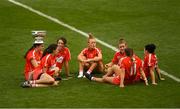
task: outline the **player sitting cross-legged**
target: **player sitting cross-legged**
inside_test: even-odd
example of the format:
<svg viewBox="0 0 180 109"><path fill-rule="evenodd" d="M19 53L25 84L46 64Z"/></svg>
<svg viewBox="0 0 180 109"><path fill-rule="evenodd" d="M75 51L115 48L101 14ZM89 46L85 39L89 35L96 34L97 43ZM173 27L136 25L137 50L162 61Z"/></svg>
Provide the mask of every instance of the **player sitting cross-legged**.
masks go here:
<svg viewBox="0 0 180 109"><path fill-rule="evenodd" d="M102 72L103 72L102 54L100 49L96 47L96 41L92 34L89 34L88 43L88 47L83 49L78 56L79 66L79 73L78 78L84 77L83 76L83 72L85 69L85 68L87 69L87 73L90 74L91 74L92 71L97 67L98 70Z"/></svg>

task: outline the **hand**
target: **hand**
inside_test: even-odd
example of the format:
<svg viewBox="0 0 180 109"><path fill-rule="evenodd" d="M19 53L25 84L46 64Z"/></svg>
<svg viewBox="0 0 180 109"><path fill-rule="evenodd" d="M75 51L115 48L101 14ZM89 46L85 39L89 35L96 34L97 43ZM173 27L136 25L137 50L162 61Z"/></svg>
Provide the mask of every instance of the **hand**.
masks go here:
<svg viewBox="0 0 180 109"><path fill-rule="evenodd" d="M91 62L91 59L86 59L88 60L84 60L83 62Z"/></svg>
<svg viewBox="0 0 180 109"><path fill-rule="evenodd" d="M86 63L88 61L86 60L82 60L82 62Z"/></svg>
<svg viewBox="0 0 180 109"><path fill-rule="evenodd" d="M89 62L89 59L86 59L84 60L81 61L85 63Z"/></svg>

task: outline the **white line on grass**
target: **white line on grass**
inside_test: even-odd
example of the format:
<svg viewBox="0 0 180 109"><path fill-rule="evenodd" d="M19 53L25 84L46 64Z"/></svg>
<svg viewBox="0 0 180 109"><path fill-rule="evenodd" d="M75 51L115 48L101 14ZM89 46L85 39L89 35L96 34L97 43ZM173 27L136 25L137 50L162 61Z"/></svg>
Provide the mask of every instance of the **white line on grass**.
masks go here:
<svg viewBox="0 0 180 109"><path fill-rule="evenodd" d="M10 2L17 5L22 7L41 16L46 18L56 23L69 29L82 35L83 36L88 37L88 34L80 30L75 28L75 27L69 25L55 18L50 16L43 13L28 6L14 0L7 0ZM97 38L96 37L97 42L115 51L118 51L118 49L111 45L105 42L100 40ZM172 79L178 82L180 82L180 79L162 70L161 71L162 74L167 76Z"/></svg>

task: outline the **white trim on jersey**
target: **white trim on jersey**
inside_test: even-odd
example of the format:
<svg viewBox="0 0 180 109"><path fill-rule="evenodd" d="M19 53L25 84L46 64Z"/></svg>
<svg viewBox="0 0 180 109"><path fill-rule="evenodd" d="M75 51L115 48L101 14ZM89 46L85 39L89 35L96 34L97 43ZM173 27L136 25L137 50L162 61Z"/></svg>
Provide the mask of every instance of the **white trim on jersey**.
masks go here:
<svg viewBox="0 0 180 109"><path fill-rule="evenodd" d="M151 60L152 54L149 54L148 57L149 57L148 60L149 58L148 62L148 66L150 66L151 62Z"/></svg>
<svg viewBox="0 0 180 109"><path fill-rule="evenodd" d="M47 56L45 62L45 66L47 63L47 61L49 57L51 54L47 54L49 55Z"/></svg>
<svg viewBox="0 0 180 109"><path fill-rule="evenodd" d="M134 66L134 75L136 75L136 65L137 67L136 63L137 64L135 61Z"/></svg>
<svg viewBox="0 0 180 109"><path fill-rule="evenodd" d="M101 53L99 49L96 47L94 48L99 52L97 53Z"/></svg>
<svg viewBox="0 0 180 109"><path fill-rule="evenodd" d="M35 50L34 48L32 55L33 53L33 57L35 60Z"/></svg>

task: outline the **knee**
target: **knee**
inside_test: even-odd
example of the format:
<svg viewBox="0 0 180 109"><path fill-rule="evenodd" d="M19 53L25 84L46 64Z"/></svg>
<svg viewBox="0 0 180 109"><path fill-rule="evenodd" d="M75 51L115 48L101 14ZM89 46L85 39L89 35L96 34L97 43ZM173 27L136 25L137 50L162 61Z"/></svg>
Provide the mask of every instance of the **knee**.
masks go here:
<svg viewBox="0 0 180 109"><path fill-rule="evenodd" d="M119 66L117 65L113 65L112 68L114 70L119 69Z"/></svg>
<svg viewBox="0 0 180 109"><path fill-rule="evenodd" d="M55 73L58 73L60 71L59 67L55 67Z"/></svg>
<svg viewBox="0 0 180 109"><path fill-rule="evenodd" d="M102 72L106 71L105 70L103 65L100 65L99 67L99 71Z"/></svg>
<svg viewBox="0 0 180 109"><path fill-rule="evenodd" d="M107 81L107 77L105 76L103 76L102 79L103 81Z"/></svg>
<svg viewBox="0 0 180 109"><path fill-rule="evenodd" d="M50 80L49 78L49 83L52 84L56 81L54 80L56 79L52 78Z"/></svg>

